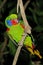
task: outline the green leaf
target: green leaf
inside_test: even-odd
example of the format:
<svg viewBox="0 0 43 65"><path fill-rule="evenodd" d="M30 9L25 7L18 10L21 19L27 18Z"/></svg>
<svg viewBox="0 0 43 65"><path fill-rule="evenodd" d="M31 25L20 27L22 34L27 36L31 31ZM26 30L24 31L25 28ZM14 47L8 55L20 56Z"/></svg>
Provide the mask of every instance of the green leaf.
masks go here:
<svg viewBox="0 0 43 65"><path fill-rule="evenodd" d="M3 44L0 42L0 49L1 49Z"/></svg>
<svg viewBox="0 0 43 65"><path fill-rule="evenodd" d="M37 26L32 30L38 32L39 32L43 31L43 27L39 26Z"/></svg>
<svg viewBox="0 0 43 65"><path fill-rule="evenodd" d="M0 6L2 2L2 1L3 0L0 0Z"/></svg>
<svg viewBox="0 0 43 65"><path fill-rule="evenodd" d="M13 55L15 55L16 49L16 47L10 39L9 42L8 46L10 50L10 53Z"/></svg>
<svg viewBox="0 0 43 65"><path fill-rule="evenodd" d="M9 13L9 14L16 13L16 7L14 7Z"/></svg>

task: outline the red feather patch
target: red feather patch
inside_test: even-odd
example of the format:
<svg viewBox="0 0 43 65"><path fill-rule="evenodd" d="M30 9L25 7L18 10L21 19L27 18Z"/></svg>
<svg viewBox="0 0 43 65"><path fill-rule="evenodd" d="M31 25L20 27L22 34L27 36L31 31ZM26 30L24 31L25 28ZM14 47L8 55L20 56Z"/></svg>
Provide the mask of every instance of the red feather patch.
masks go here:
<svg viewBox="0 0 43 65"><path fill-rule="evenodd" d="M19 25L23 26L21 27L25 29L25 26L22 24Z"/></svg>
<svg viewBox="0 0 43 65"><path fill-rule="evenodd" d="M12 25L16 25L17 24L16 20L11 20Z"/></svg>
<svg viewBox="0 0 43 65"><path fill-rule="evenodd" d="M33 50L35 47L35 45L33 43L32 46Z"/></svg>
<svg viewBox="0 0 43 65"><path fill-rule="evenodd" d="M9 31L11 29L9 28L8 27L6 31Z"/></svg>

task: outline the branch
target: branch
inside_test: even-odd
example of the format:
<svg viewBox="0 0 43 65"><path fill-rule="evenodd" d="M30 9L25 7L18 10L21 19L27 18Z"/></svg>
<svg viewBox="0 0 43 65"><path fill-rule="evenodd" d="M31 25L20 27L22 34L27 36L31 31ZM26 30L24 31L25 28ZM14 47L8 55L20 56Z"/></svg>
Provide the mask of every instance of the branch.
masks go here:
<svg viewBox="0 0 43 65"><path fill-rule="evenodd" d="M20 7L20 11L22 18L24 22L25 27L25 31L30 34L31 32L31 28L26 18L26 17L23 4L22 0L18 0L18 6Z"/></svg>
<svg viewBox="0 0 43 65"><path fill-rule="evenodd" d="M2 60L3 57L5 48L7 44L7 38L5 36L5 41L4 42L1 50L0 51L0 59L2 59L1 62L3 65L3 58Z"/></svg>
<svg viewBox="0 0 43 65"><path fill-rule="evenodd" d="M24 6L25 11L27 7L30 2L30 0L27 0L27 1ZM19 7L19 0L17 2L17 14L19 10L18 11Z"/></svg>
<svg viewBox="0 0 43 65"><path fill-rule="evenodd" d="M0 8L1 9L3 7L7 0L5 0L1 3Z"/></svg>
<svg viewBox="0 0 43 65"><path fill-rule="evenodd" d="M30 2L30 0L27 0L27 1L24 6L25 11L27 7Z"/></svg>
<svg viewBox="0 0 43 65"><path fill-rule="evenodd" d="M5 36L5 40L2 47L1 52L3 52L7 44L7 38Z"/></svg>

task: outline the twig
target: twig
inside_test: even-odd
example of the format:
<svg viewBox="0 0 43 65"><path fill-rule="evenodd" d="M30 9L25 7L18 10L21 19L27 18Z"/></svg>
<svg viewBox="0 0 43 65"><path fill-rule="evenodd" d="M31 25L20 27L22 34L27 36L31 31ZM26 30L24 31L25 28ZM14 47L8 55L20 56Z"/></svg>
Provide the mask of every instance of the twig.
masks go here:
<svg viewBox="0 0 43 65"><path fill-rule="evenodd" d="M17 0L17 14L19 11L19 0Z"/></svg>
<svg viewBox="0 0 43 65"><path fill-rule="evenodd" d="M0 8L1 9L3 7L7 0L5 0L1 3Z"/></svg>
<svg viewBox="0 0 43 65"><path fill-rule="evenodd" d="M27 0L27 1L24 6L25 11L27 7L30 2L30 0ZM19 10L19 0L17 0L17 14Z"/></svg>
<svg viewBox="0 0 43 65"><path fill-rule="evenodd" d="M3 59L4 61L3 56L3 54L6 46L7 44L7 38L5 36L5 41L4 42L1 50L0 51L0 59L2 59L1 62L3 65Z"/></svg>
<svg viewBox="0 0 43 65"><path fill-rule="evenodd" d="M2 47L1 52L3 52L7 44L7 38L5 36L5 40Z"/></svg>
<svg viewBox="0 0 43 65"><path fill-rule="evenodd" d="M8 50L7 52L3 52L3 55L5 55L9 53Z"/></svg>
<svg viewBox="0 0 43 65"><path fill-rule="evenodd" d="M23 20L24 22L25 27L25 31L28 33L31 33L31 28L26 18L26 17L23 4L22 0L17 0L19 1L18 4L20 8L20 12Z"/></svg>
<svg viewBox="0 0 43 65"><path fill-rule="evenodd" d="M20 10L19 0L16 1L18 1L17 4L17 8L18 18L21 19L21 15ZM26 10L27 7L30 2L30 0L27 0L27 1L24 6L24 10Z"/></svg>
<svg viewBox="0 0 43 65"><path fill-rule="evenodd" d="M27 1L24 6L25 11L27 7L30 2L30 0L27 0Z"/></svg>
<svg viewBox="0 0 43 65"><path fill-rule="evenodd" d="M3 51L4 51L7 44L7 38L5 36L5 40L2 46L2 49L0 51L1 57L3 55Z"/></svg>

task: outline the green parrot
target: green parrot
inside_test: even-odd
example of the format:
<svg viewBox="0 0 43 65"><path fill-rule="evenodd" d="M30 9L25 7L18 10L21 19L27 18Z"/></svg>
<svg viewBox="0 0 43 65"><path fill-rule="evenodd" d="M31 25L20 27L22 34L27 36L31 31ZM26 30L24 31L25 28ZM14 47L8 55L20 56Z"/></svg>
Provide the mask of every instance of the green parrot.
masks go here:
<svg viewBox="0 0 43 65"><path fill-rule="evenodd" d="M22 36L24 32L25 26L24 27L24 22L21 20L19 20L17 15L16 14L12 14L8 16L5 20L5 24L7 28L6 32L11 36L13 40L15 40L18 44L19 42L22 38ZM33 42L30 35L27 35L25 39L23 44L24 44L28 51L32 53L30 54L34 54L33 55L35 54L38 55L41 59L41 55L40 57L39 51L34 51L36 52L33 51L35 46L33 43Z"/></svg>

